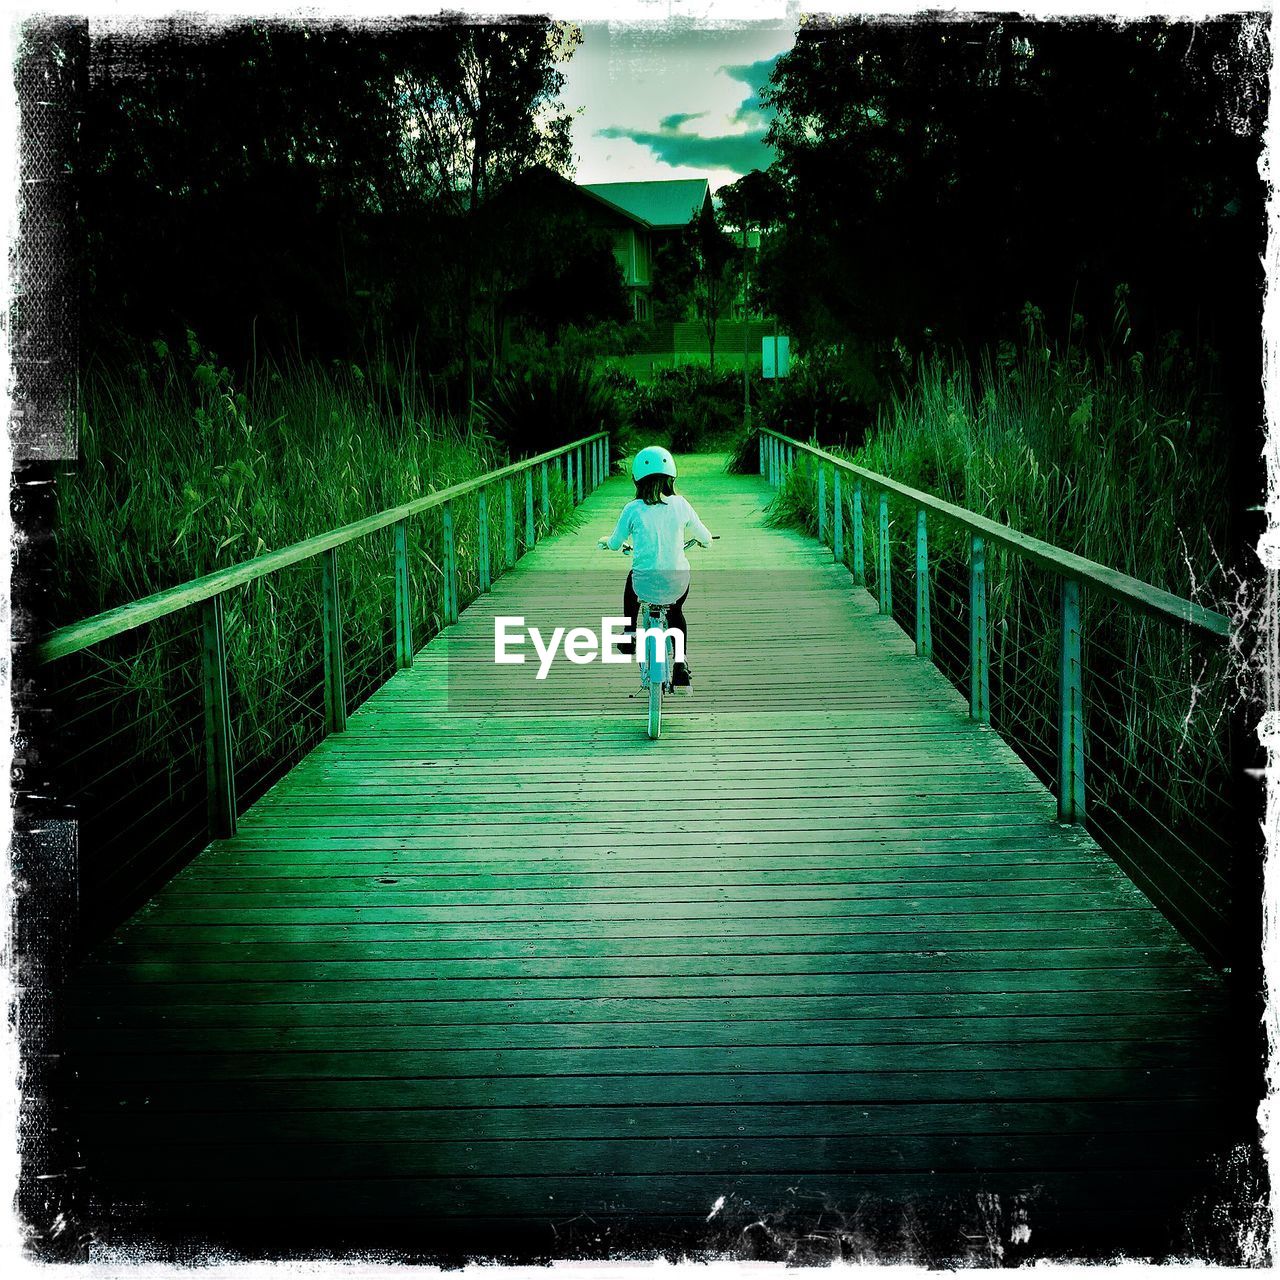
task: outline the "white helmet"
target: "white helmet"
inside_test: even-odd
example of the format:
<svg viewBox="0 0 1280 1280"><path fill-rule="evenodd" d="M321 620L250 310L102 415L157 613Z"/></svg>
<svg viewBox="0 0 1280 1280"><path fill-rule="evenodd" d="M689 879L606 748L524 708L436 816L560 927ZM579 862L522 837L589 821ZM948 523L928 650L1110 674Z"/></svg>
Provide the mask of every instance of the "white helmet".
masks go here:
<svg viewBox="0 0 1280 1280"><path fill-rule="evenodd" d="M633 480L638 481L645 476L658 474L675 478L677 474L675 461L670 452L660 446L649 446L639 451L633 460L632 471Z"/></svg>

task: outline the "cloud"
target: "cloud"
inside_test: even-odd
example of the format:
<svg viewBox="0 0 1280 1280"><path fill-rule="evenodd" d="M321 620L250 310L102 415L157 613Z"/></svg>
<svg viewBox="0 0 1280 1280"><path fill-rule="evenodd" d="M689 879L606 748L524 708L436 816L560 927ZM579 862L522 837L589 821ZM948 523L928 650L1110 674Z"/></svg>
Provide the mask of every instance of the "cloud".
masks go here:
<svg viewBox="0 0 1280 1280"><path fill-rule="evenodd" d="M661 119L656 130L616 125L598 129L595 136L610 139L627 139L648 149L659 162L675 167L727 170L741 175L756 169L767 169L775 157L764 141L772 113L764 110L758 100L759 88L767 82L780 55L748 64L720 66L717 71L750 87L752 91L731 116L721 118L727 123L746 126L741 132L702 135L685 129L686 125L709 116L707 111L669 114Z"/></svg>
<svg viewBox="0 0 1280 1280"><path fill-rule="evenodd" d="M743 133L707 136L668 130L658 132L613 126L596 131L598 136L613 139L622 138L630 140L650 150L658 160L671 166L727 170L744 175L755 168L766 169L773 159L771 151L764 143L765 133L763 129Z"/></svg>
<svg viewBox="0 0 1280 1280"><path fill-rule="evenodd" d="M764 109L759 99L760 89L766 85L783 52L771 58L747 64L722 65L719 70L731 79L747 84L751 92L742 102L732 118L735 123L756 124L765 128L774 113Z"/></svg>
<svg viewBox="0 0 1280 1280"><path fill-rule="evenodd" d="M661 131L673 131L677 130L687 123L704 117L709 113L703 112L673 114L663 118L658 124Z"/></svg>
<svg viewBox="0 0 1280 1280"><path fill-rule="evenodd" d="M748 85L756 92L767 82L778 62L785 54L781 52L770 58L748 64L724 65L718 69L730 77Z"/></svg>

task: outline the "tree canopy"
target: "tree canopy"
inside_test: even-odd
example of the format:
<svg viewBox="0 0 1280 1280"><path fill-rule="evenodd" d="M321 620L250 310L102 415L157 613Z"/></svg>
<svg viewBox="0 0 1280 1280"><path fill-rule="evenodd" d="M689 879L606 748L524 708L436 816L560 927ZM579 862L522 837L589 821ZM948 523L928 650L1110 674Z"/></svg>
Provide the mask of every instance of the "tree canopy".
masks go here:
<svg viewBox="0 0 1280 1280"><path fill-rule="evenodd" d="M600 268L601 248L590 236L552 234L546 201L491 207L509 183L538 168L564 172L569 166L569 117L559 103L563 63L581 38L576 27L543 19L507 19L488 25L425 21L366 26L250 21L211 31L177 21L105 33L92 44L76 173L86 274L84 322L88 343L99 347L120 333L146 338L190 327L227 358L245 357L253 348L324 357L360 357L384 340L422 345L436 366L493 347L495 317L541 278L561 276L580 254ZM588 307L616 308L617 298L584 297L581 290L560 297L560 314L577 297ZM535 259L529 249L555 243L555 261Z"/></svg>
<svg viewBox="0 0 1280 1280"><path fill-rule="evenodd" d="M1256 348L1264 229L1258 161L1266 101L1266 56L1258 26L1241 20L1211 22L1051 23L996 20L951 22L805 21L761 96L775 116L768 138L778 157L769 174L785 194L779 235L764 265L773 304L803 341L865 339L918 346L929 338L973 346L1013 331L1028 300L1042 307L1052 332L1069 335L1075 312L1109 324L1117 286L1127 286L1130 321L1145 339L1176 329L1222 349Z"/></svg>

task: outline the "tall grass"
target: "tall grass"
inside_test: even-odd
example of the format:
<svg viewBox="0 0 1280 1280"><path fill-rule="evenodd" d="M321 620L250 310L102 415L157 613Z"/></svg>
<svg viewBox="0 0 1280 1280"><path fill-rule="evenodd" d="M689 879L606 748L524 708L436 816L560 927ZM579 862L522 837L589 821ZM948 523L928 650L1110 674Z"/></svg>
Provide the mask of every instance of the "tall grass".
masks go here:
<svg viewBox="0 0 1280 1280"><path fill-rule="evenodd" d="M78 463L59 478L56 541L62 576L59 606L65 617L92 613L295 541L457 481L497 464L498 448L487 435L438 416L406 397L393 408L368 389L361 371L351 365L327 370L316 365L258 368L246 387L236 387L227 371L201 360L192 368L167 354L124 370L92 370L82 388Z"/></svg>
<svg viewBox="0 0 1280 1280"><path fill-rule="evenodd" d="M1038 343L971 367L962 360L933 358L883 407L877 425L856 450L834 449L862 466L1212 608L1230 612L1236 588L1220 554L1226 538L1226 433L1201 408L1194 386L1145 376L1141 362L1084 358L1078 351L1054 355ZM1224 841L1230 770L1227 711L1235 695L1228 649L1095 595L1086 600L1085 653L1090 802L1119 859L1207 951L1221 948L1230 852ZM1011 553L987 548L994 722L1048 782L1053 782L1057 718L1057 588L1050 576ZM936 662L967 692L968 533L935 519L928 524ZM915 510L894 499L891 531L894 611L908 631L914 630ZM813 474L798 465L773 501L771 520L817 533L817 494ZM876 528L870 500L865 529L869 573L873 570Z"/></svg>
<svg viewBox="0 0 1280 1280"><path fill-rule="evenodd" d="M564 359L516 365L497 375L486 397L478 405L480 416L496 437L504 442L517 443L527 452L538 453L603 430L610 433L615 448L626 422L624 406L615 386L608 377L587 359Z"/></svg>
<svg viewBox="0 0 1280 1280"><path fill-rule="evenodd" d="M488 434L434 414L409 391L409 378L393 398L370 388L356 367L260 367L242 388L194 343L186 354L162 349L125 370L91 369L82 388L78 462L58 477L55 540L59 572L53 612L61 625L433 492L501 465L504 452ZM51 670L66 699L67 751L91 855L85 866L107 898L161 877L203 833L203 734L197 609L189 609L92 648ZM223 601L237 787L242 803L250 801L321 737L323 722L320 562L312 560L227 593ZM338 554L347 694L353 708L394 669L393 550L390 529L346 545ZM420 645L442 626L441 515L431 510L408 525L414 641ZM461 600L464 605L480 588L478 505L474 497L454 503ZM494 575L502 567L502 486L490 496L490 559ZM542 532L570 516L572 500L552 468L550 515L538 514ZM516 524L523 543L523 491L516 491Z"/></svg>
<svg viewBox="0 0 1280 1280"><path fill-rule="evenodd" d="M1229 592L1218 553L1225 537L1225 504L1212 499L1227 492L1225 434L1197 408L1194 395L1151 382L1131 365L1025 352L1015 363L1000 365L986 358L975 377L964 363L935 359L926 363L907 391L895 396L856 456L861 464L1177 593L1209 604Z"/></svg>

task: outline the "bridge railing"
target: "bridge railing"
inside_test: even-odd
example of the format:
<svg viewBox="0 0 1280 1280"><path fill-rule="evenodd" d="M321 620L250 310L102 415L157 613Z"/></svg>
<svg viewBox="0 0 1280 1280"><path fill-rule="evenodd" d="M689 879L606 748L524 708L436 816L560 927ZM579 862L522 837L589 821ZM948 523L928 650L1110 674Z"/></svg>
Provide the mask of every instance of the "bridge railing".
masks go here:
<svg viewBox="0 0 1280 1280"><path fill-rule="evenodd" d="M397 670L412 666L419 645L458 618L461 607L495 580L609 473L609 436L598 433L66 626L44 638L37 655L53 709L56 741L47 772L49 789L78 824L80 909L90 926L110 924L181 867L208 839L234 835L238 815L327 734L344 731L348 714Z"/></svg>
<svg viewBox="0 0 1280 1280"><path fill-rule="evenodd" d="M787 436L764 429L759 434L760 471L773 486L789 485L818 537L915 641L917 655L935 663L967 698L970 718L999 732L1054 792L1061 822L1084 824L1146 892L1205 953L1220 961L1230 955L1239 867L1232 862L1235 845L1230 705L1234 702L1230 620L1225 615Z"/></svg>

